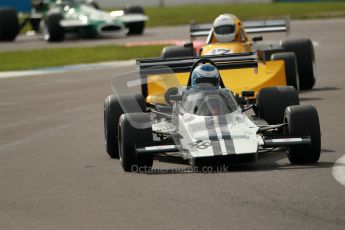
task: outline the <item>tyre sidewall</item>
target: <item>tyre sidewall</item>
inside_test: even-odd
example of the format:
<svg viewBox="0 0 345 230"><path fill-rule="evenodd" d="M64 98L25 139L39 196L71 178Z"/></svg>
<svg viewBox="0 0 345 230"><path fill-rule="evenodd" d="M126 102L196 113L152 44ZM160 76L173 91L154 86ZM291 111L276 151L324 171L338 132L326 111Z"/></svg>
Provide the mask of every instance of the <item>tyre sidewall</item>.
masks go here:
<svg viewBox="0 0 345 230"><path fill-rule="evenodd" d="M16 38L19 32L19 22L17 14L15 10L11 8L0 8L0 41L14 41Z"/></svg>
<svg viewBox="0 0 345 230"><path fill-rule="evenodd" d="M148 144L153 142L152 127L150 119L149 114L143 113L130 113L121 115L119 122L118 136L119 136L118 140L120 160L122 166L125 171L129 172L141 170L152 167L153 159L152 155L137 155L136 150L136 146L139 146L143 144Z"/></svg>
<svg viewBox="0 0 345 230"><path fill-rule="evenodd" d="M285 114L285 120L288 124L288 134L292 136L310 136L311 140L311 145L305 145L295 146L289 147L287 152L289 160L292 164L314 163L318 161L320 157L321 145L321 135L320 128L319 119L317 111L313 106L307 105L299 105L297 106L291 106L286 109Z"/></svg>
<svg viewBox="0 0 345 230"><path fill-rule="evenodd" d="M126 112L142 112L146 111L146 105L144 99L141 95L110 95L105 99L104 108L104 125L105 141L106 149L108 153L111 158L119 158L118 151L118 131L119 119L122 114ZM130 106L125 109L122 107L129 104ZM137 103L137 107L135 104L133 107L133 103Z"/></svg>
<svg viewBox="0 0 345 230"><path fill-rule="evenodd" d="M300 90L305 90L312 89L315 84L316 80L315 75L315 56L313 44L310 39L288 39L281 42L281 47L287 52L291 52L295 53L297 60L297 64L299 79Z"/></svg>
<svg viewBox="0 0 345 230"><path fill-rule="evenodd" d="M188 57L194 57L195 55L195 49L194 51L193 47L175 46L166 46L168 47L164 47L161 53L161 57L166 59L167 58L171 58Z"/></svg>
<svg viewBox="0 0 345 230"><path fill-rule="evenodd" d="M47 15L44 20L44 38L46 41L53 42L60 42L64 40L64 37L65 33L64 29L60 24L60 22L63 18L61 14L57 13L53 13Z"/></svg>
<svg viewBox="0 0 345 230"><path fill-rule="evenodd" d="M285 70L285 74L287 85L292 86L298 91L299 91L299 79L297 66L296 57L294 53L292 52L286 52L284 53L277 53L272 55L271 60L283 60L284 62Z"/></svg>
<svg viewBox="0 0 345 230"><path fill-rule="evenodd" d="M261 89L257 98L257 106L258 116L264 120L270 125L283 123L284 119L284 112L287 107L293 105L299 105L299 100L297 91L291 86L286 86L284 87L269 87Z"/></svg>

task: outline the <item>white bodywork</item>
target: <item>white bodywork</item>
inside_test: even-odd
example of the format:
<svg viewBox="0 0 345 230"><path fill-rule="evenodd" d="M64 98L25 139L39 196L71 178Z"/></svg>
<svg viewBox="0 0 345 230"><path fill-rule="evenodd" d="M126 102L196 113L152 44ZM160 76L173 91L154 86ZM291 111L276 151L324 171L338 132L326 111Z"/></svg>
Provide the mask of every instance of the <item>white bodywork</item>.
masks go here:
<svg viewBox="0 0 345 230"><path fill-rule="evenodd" d="M99 10L87 5L80 5L80 12L76 12L75 8L70 8L69 6L65 6L64 11L66 12L65 19L61 20L60 25L63 27L80 27L89 25L92 22L103 21L102 26L111 26L111 25L115 26L120 27L119 32L122 32L124 28L124 24L129 23L139 22L143 22L148 20L148 16L141 14L124 14L124 11L121 10L117 11L113 11L109 13L104 11ZM99 31L101 33L105 33L100 31ZM114 33L114 31L111 32Z"/></svg>
<svg viewBox="0 0 345 230"><path fill-rule="evenodd" d="M194 114L188 113L178 115L178 124L176 129L176 125L164 119L152 124L152 128L155 132L162 133L178 133L181 138L177 137L175 141L179 146L183 158L186 159L201 157L208 157L224 155L256 154L258 151L258 147L264 144L262 137L257 134L259 127L246 115L240 109L228 114L216 116L199 116Z"/></svg>
<svg viewBox="0 0 345 230"><path fill-rule="evenodd" d="M118 19L126 23L137 22L147 21L149 19L148 16L144 15L145 14L134 13L128 14L124 14L124 11L120 10L118 11L113 11L109 14L113 17L112 18Z"/></svg>
<svg viewBox="0 0 345 230"><path fill-rule="evenodd" d="M180 140L184 150L182 152L185 158L207 157L220 155L241 154L247 154L256 153L258 149L258 140L257 135L258 127L245 115L239 110L229 114L216 116L199 116L192 114L179 115L179 121L178 132L184 137Z"/></svg>

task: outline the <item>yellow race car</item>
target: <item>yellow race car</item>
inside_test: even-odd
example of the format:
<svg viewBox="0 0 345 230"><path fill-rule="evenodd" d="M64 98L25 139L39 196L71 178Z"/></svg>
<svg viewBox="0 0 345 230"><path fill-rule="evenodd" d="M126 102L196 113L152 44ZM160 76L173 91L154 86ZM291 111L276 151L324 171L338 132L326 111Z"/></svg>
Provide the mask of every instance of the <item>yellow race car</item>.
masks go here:
<svg viewBox="0 0 345 230"><path fill-rule="evenodd" d="M263 37L249 37L248 33L255 33L278 32L289 31L289 20L276 20L254 21L241 22L236 16L229 14L219 15L213 24L191 24L191 38L207 36L206 44L201 47L194 47L192 42L183 46L173 46L165 47L162 51L161 57L164 59L171 59L184 57L218 55L254 52L258 54L259 60L258 68L228 69L221 70L221 74L226 87L239 94L243 91L254 91L256 95L261 88L273 86L284 86L289 85L294 87L298 90L305 90L313 88L315 81L315 67L314 49L311 40L307 39L289 39L279 42L261 42ZM143 91L145 96L156 95L163 90L156 78L162 79L163 75L158 76L151 76L147 88ZM189 70L185 73L178 73L177 78L181 85L187 84ZM149 96L148 101L152 100Z"/></svg>

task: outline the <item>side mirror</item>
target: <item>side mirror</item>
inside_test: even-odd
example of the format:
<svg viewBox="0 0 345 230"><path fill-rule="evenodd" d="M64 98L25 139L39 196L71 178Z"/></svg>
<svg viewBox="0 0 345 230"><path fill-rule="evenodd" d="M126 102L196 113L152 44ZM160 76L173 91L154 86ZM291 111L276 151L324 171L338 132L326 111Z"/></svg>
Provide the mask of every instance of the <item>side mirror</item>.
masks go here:
<svg viewBox="0 0 345 230"><path fill-rule="evenodd" d="M182 95L171 95L170 97L170 101L175 101L175 102L183 100L182 99Z"/></svg>
<svg viewBox="0 0 345 230"><path fill-rule="evenodd" d="M242 97L254 97L255 93L254 91L242 91Z"/></svg>
<svg viewBox="0 0 345 230"><path fill-rule="evenodd" d="M239 105L243 105L246 104L246 99L242 97L237 97L237 102Z"/></svg>
<svg viewBox="0 0 345 230"><path fill-rule="evenodd" d="M254 42L262 41L263 39L263 37L261 36L254 36L252 39L253 43Z"/></svg>
<svg viewBox="0 0 345 230"><path fill-rule="evenodd" d="M178 88L174 87L173 87L171 88L170 88L165 92L164 97L165 101L169 104L171 104L171 96L173 96L177 95L178 91Z"/></svg>

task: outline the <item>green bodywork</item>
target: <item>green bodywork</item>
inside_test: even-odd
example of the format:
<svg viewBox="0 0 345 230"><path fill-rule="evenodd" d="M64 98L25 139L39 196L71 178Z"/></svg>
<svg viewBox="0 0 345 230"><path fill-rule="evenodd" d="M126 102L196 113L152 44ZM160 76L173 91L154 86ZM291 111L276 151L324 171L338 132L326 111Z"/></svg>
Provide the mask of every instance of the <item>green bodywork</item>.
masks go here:
<svg viewBox="0 0 345 230"><path fill-rule="evenodd" d="M39 8L37 8L37 13L41 13L44 15L46 15L54 13L58 13L62 15L62 19L61 24L64 28L66 32L72 32L77 33L81 36L91 38L101 35L120 33L124 30L126 24L115 16L112 16L111 13L103 11L98 9L88 1L64 0L60 1L50 0L45 0L42 5L42 1ZM108 26L108 30L104 31L101 28L104 26Z"/></svg>

